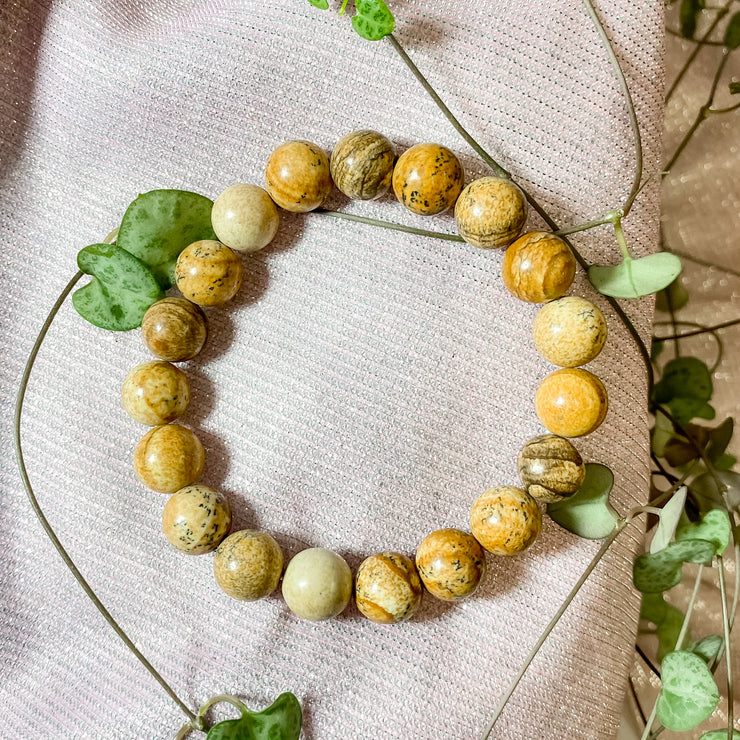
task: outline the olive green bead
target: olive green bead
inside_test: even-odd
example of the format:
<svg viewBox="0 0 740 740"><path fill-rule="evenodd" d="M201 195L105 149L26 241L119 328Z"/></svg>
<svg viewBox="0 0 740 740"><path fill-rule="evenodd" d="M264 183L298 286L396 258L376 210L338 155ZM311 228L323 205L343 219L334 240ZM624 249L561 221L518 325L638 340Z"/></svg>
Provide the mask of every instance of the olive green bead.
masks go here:
<svg viewBox="0 0 740 740"><path fill-rule="evenodd" d="M569 440L553 434L536 436L529 440L520 451L517 458L518 473L527 492L541 502L550 503L559 501L575 493L581 486L585 478L585 466L580 454Z"/></svg>

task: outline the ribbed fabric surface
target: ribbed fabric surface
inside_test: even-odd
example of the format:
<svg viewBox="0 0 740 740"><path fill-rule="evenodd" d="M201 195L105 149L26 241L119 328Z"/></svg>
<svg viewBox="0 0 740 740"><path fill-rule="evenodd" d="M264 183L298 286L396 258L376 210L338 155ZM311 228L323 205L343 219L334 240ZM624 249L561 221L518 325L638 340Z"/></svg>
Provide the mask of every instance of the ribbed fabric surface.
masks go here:
<svg viewBox="0 0 740 740"><path fill-rule="evenodd" d="M155 188L185 188L213 197L234 181L261 183L268 153L286 139L309 139L327 150L353 128L375 128L403 148L422 141L443 143L458 154L469 180L488 171L445 120L387 42L367 43L353 33L348 20L296 0L58 0L6 0L0 7L0 243L3 252L0 350L3 360L1 409L0 630L2 737L63 738L173 738L185 717L122 645L89 602L45 537L23 494L11 453L12 411L22 369L47 311L74 271L76 251L105 237L137 194ZM245 285L229 308L208 310L210 334L205 353L185 365L194 400L182 422L195 429L206 449L205 482L230 496L237 528L258 527L273 533L289 556L310 545L334 548L355 568L364 557L386 548L412 553L425 534L443 526L466 528L471 501L488 486L516 483L516 453L528 438L543 431L532 406L536 386L553 368L534 351L529 332L538 307L512 299L499 277L503 253L361 226L320 215L283 214L278 237L265 252L244 259ZM392 628L371 624L352 606L334 622L311 624L293 617L278 594L254 605L231 601L212 579L212 558L180 555L162 538L160 519L166 497L146 490L132 472L132 451L145 430L124 414L118 396L127 370L150 357L137 332L111 334L84 323L67 302L52 327L31 377L22 427L28 472L49 519L90 584L144 653L193 710L215 693L230 692L259 709L288 689L302 701L306 740L468 740L478 736L529 650L598 548L545 520L542 536L528 553L515 559L488 558L489 573L476 596L452 606L426 598L417 619ZM565 226L595 217L624 200L633 178L633 146L625 104L598 36L580 2L521 0L396 0L397 37L470 132ZM630 528L600 564L527 673L493 732L495 739L608 738L615 733L635 631L637 598L630 585L631 558L640 534ZM601 429L576 444L586 459L607 464L615 471L614 504L622 513L647 496L648 447L644 370L634 344L612 311L579 273L570 293L591 298L605 311L611 336L591 368L605 381L612 407ZM629 81L643 131L646 173L659 171L662 82L662 4L609 0L599 7ZM649 184L624 226L636 256L654 250L658 225L658 188ZM393 199L351 204L335 193L328 206L448 232L455 227L450 214L426 220L406 212ZM589 261L617 262L619 252L604 227L573 237ZM650 334L651 301L625 306L644 338Z"/></svg>

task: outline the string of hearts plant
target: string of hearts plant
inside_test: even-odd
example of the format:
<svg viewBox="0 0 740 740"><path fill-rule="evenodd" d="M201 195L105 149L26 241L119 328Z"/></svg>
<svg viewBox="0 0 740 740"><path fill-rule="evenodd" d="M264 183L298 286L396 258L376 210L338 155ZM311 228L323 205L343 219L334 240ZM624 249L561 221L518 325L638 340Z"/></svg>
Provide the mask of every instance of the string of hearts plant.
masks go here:
<svg viewBox="0 0 740 740"><path fill-rule="evenodd" d="M60 296L44 324L27 363L18 396L15 420L15 442L21 476L35 513L72 572L114 630L183 711L188 720L177 736L183 738L193 731L208 732L208 740L236 739L257 740L297 740L301 729L301 706L293 694L285 693L263 712L252 712L236 697L221 694L206 701L197 713L191 711L122 630L77 570L40 508L27 475L20 443L20 425L23 402L33 363L55 315L84 272L93 276L92 282L75 293L72 300L79 313L98 325L121 330L138 326L147 310L164 296L163 288L171 284L173 270L187 244L216 237L209 228L213 203L201 195L179 191L154 191L131 204L138 218L129 218L102 244L84 248L77 259L80 270ZM579 536L603 540L599 550L544 631L501 700L480 738L487 738L529 664L579 590L619 534L641 514L657 514L660 520L650 553L635 562L635 585L644 592L660 593L681 576L683 562L708 563L715 557L719 561L731 538L730 520L725 510L702 510L693 522L682 518L687 473L671 480L671 486L646 507L640 507L620 516L608 502L614 476L605 465L587 464L583 481L576 493L546 507L551 518ZM644 363L650 387L664 417L678 430L685 431L679 387L666 373L653 390L653 371L649 351L616 299L642 297L671 285L682 269L680 259L666 251L636 259L630 253L621 227L643 185L640 134L630 93L615 54L591 0L583 3L603 40L627 104L634 136L636 164L632 189L620 205L589 221L561 229L529 192L517 186L531 206L570 249L596 289L604 295L632 337ZM711 714L717 704L709 682L716 688L704 658L705 645L673 650L663 658L664 689L654 711L666 727L695 725ZM463 138L469 143L500 181L513 182L513 178L470 135L448 109L394 37L395 19L383 0L356 0L351 25L362 38L372 41L387 40ZM622 258L618 265L589 265L566 236L603 225L611 226ZM318 208L318 212L330 217L349 219L370 226L400 230L430 237L464 241L461 237ZM236 706L242 716L208 727L207 715L213 705L224 702ZM645 602L652 616L660 622L665 604L661 596ZM683 647L688 615L673 646ZM309 0L316 8L328 9L328 0ZM689 702L685 697L688 687L694 692ZM344 0L340 12L344 14L348 0Z"/></svg>

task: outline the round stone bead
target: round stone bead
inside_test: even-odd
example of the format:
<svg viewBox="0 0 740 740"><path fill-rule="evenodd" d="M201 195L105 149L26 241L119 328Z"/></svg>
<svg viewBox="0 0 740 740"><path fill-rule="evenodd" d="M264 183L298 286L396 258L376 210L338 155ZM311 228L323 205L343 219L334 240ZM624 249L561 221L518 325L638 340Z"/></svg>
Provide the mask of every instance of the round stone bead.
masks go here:
<svg viewBox="0 0 740 740"><path fill-rule="evenodd" d="M323 621L333 618L343 611L350 601L352 590L352 574L350 568L341 556L330 550L322 548L311 548L298 553L288 564L283 580L282 591L286 604L297 616L310 621Z"/></svg>
<svg viewBox="0 0 740 740"><path fill-rule="evenodd" d="M574 256L563 240L549 232L530 232L523 235L509 246L505 254L502 265L502 276L505 286L513 295L521 300L535 303L548 301L562 296L570 286L575 275L576 263Z"/></svg>
<svg viewBox="0 0 740 740"><path fill-rule="evenodd" d="M320 206L329 195L333 186L331 178L329 162L323 149L308 141L297 140L284 143L275 149L268 159L265 176L266 189L276 204L288 211L301 213L313 210Z"/></svg>
<svg viewBox="0 0 740 740"><path fill-rule="evenodd" d="M213 567L215 579L222 590L229 596L235 599L245 601L256 601L269 595L277 588L282 571L284 560L282 551L275 539L265 532L254 530L241 530L231 534L221 542L214 555Z"/></svg>
<svg viewBox="0 0 740 740"><path fill-rule="evenodd" d="M568 368L556 371L545 378L540 385L535 396L535 407L538 417L548 430L557 435L567 437L579 437L593 432L602 422L606 415L608 406L606 390L602 382L593 374L580 368L572 369Z"/></svg>
<svg viewBox="0 0 740 740"><path fill-rule="evenodd" d="M138 365L127 374L122 387L122 403L127 413L136 421L151 426L163 425L175 420L183 414L187 408L190 400L190 389L187 377L181 370L168 362L156 361Z"/></svg>
<svg viewBox="0 0 740 740"><path fill-rule="evenodd" d="M192 485L179 490L169 498L164 508L162 518L162 527L166 538L177 549L187 554L197 555L210 552L215 549L227 534L231 525L231 513L227 499L218 491L202 485Z"/></svg>
<svg viewBox="0 0 740 740"><path fill-rule="evenodd" d="M570 441L556 435L550 434L538 436L529 440L520 451L517 458L518 473L525 488L531 496L544 503L551 503L559 501L574 494L581 486L585 478L585 466L581 456Z"/></svg>
<svg viewBox="0 0 740 740"><path fill-rule="evenodd" d="M371 556L362 562L357 571L355 588L356 602L359 609L367 618L374 622L384 624L393 624L407 620L413 615L421 601L422 589L421 582L414 562L403 554L392 552L384 552Z"/></svg>
<svg viewBox="0 0 740 740"><path fill-rule="evenodd" d="M395 155L393 146L389 140L378 132L370 130L360 130L349 133L337 142L331 154L330 163L331 176L338 189L349 198L363 200L371 200L381 197L389 190L394 167Z"/></svg>
<svg viewBox="0 0 740 740"><path fill-rule="evenodd" d="M215 240L202 240L193 243L184 249L178 257L175 270L176 286L186 298L201 306L219 306L231 300L240 288L242 280L242 264L240 258L229 247Z"/></svg>
<svg viewBox="0 0 740 740"><path fill-rule="evenodd" d="M489 249L508 246L520 234L526 222L527 214L527 201L521 190L510 180L496 177L483 177L468 184L460 195L455 206L455 217L459 235L467 242L477 247Z"/></svg>
<svg viewBox="0 0 740 740"><path fill-rule="evenodd" d="M277 232L279 225L279 215L276 205L264 189L255 185L241 183L230 186L220 194L214 203L211 216L213 228L219 241L233 250L248 253L258 251L269 244Z"/></svg>
<svg viewBox="0 0 740 740"><path fill-rule="evenodd" d="M431 595L443 601L460 601L475 592L486 571L485 553L478 542L472 535L454 528L448 528L435 531L425 537L417 549L415 560L422 582Z"/></svg>
<svg viewBox="0 0 740 740"><path fill-rule="evenodd" d="M203 447L197 437L192 431L177 424L169 424L152 428L137 444L134 455L135 472L143 484L155 491L165 493L173 493L196 482L203 470L205 458Z"/></svg>
<svg viewBox="0 0 740 740"><path fill-rule="evenodd" d="M533 340L537 349L545 359L561 367L575 367L586 364L594 359L600 352L605 342L607 334L607 325L603 315L599 308L584 298L573 296L566 296L546 304L539 311L533 323Z"/></svg>
<svg viewBox="0 0 740 740"><path fill-rule="evenodd" d="M454 204L462 188L463 182L463 170L455 155L447 148L439 144L426 143L413 146L400 156L393 171L392 184L396 197L408 210L421 215L434 215L444 212Z"/></svg>
<svg viewBox="0 0 740 740"><path fill-rule="evenodd" d="M480 495L472 505L470 517L471 531L480 544L488 551L495 555L508 556L516 555L529 547L540 533L542 518L539 506L532 496L522 489L508 486L494 487Z"/></svg>
<svg viewBox="0 0 740 740"><path fill-rule="evenodd" d="M201 308L192 302L182 298L168 297L154 303L143 316L141 328L143 340L150 351L159 358L171 362L176 362L191 359L199 354L207 338L207 326L205 316Z"/></svg>

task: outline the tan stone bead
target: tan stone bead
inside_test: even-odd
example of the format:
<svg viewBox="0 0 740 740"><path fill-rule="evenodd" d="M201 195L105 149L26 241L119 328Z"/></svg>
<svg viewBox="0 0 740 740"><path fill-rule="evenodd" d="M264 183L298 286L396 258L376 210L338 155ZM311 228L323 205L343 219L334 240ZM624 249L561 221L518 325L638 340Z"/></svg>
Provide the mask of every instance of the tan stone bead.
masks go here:
<svg viewBox="0 0 740 740"><path fill-rule="evenodd" d="M188 378L181 370L168 362L154 361L137 365L127 375L123 383L121 395L124 408L133 419L149 426L156 426L166 424L180 417L188 407L190 399L190 390Z"/></svg>
<svg viewBox="0 0 740 740"><path fill-rule="evenodd" d="M584 298L573 296L566 296L546 304L539 311L533 323L533 340L537 349L545 359L561 367L575 367L586 364L594 359L600 352L604 345L607 334L607 325L603 315L599 308Z"/></svg>
<svg viewBox="0 0 740 740"><path fill-rule="evenodd" d="M311 621L322 621L333 618L343 611L349 603L352 593L352 573L344 559L333 551L323 548L312 548L299 552L289 563L283 579L282 593L286 603L296 616Z"/></svg>
<svg viewBox="0 0 740 740"><path fill-rule="evenodd" d="M435 531L425 537L417 549L415 560L422 582L431 595L443 601L460 601L475 592L486 571L485 553L480 545L472 535L454 528L448 528Z"/></svg>
<svg viewBox="0 0 740 740"><path fill-rule="evenodd" d="M471 531L480 544L488 551L495 555L506 556L516 555L531 546L541 531L542 518L540 509L534 498L524 490L516 487L503 486L493 488L480 495L472 505L470 517Z"/></svg>
<svg viewBox="0 0 740 740"><path fill-rule="evenodd" d="M544 503L554 503L576 493L585 479L585 466L581 455L568 439L552 434L538 436L529 440L520 451L517 458L518 473L527 492L536 499Z"/></svg>
<svg viewBox="0 0 740 740"><path fill-rule="evenodd" d="M455 217L459 235L467 242L479 248L496 248L508 246L519 234L524 227L527 217L527 201L521 190L510 180L491 176L478 179L467 185L460 195L455 206Z"/></svg>
<svg viewBox="0 0 740 740"><path fill-rule="evenodd" d="M607 393L603 384L594 374L579 368L558 370L546 377L540 385L535 395L535 407L537 415L548 430L557 435L567 437L579 437L593 432L604 420L608 408Z"/></svg>
<svg viewBox="0 0 740 740"><path fill-rule="evenodd" d="M203 447L197 437L192 431L177 424L169 424L155 427L145 434L136 446L134 457L134 465L135 471L141 482L152 490L164 493L173 493L196 482L203 470L205 458Z"/></svg>
<svg viewBox="0 0 740 740"><path fill-rule="evenodd" d="M570 286L575 275L576 263L574 256L563 240L549 232L530 232L523 235L509 246L505 254L502 265L502 276L505 286L513 295L521 300L535 303L548 301L562 296Z"/></svg>
<svg viewBox="0 0 740 740"><path fill-rule="evenodd" d="M390 188L395 159L395 151L390 141L378 132L370 130L357 130L346 135L338 141L332 152L330 160L330 170L334 183L341 192L352 199L371 200L383 196Z"/></svg>
<svg viewBox="0 0 740 740"><path fill-rule="evenodd" d="M233 533L223 540L215 552L213 564L215 579L221 589L229 596L235 599L245 601L256 601L269 595L277 588L282 572L284 560L282 551L275 539L265 532L254 530L241 530Z"/></svg>
<svg viewBox="0 0 740 740"><path fill-rule="evenodd" d="M265 176L266 189L276 204L288 211L301 213L313 210L320 206L331 192L333 185L331 178L329 162L323 150L313 143L301 140L285 142L275 149L268 159Z"/></svg>
<svg viewBox="0 0 740 740"><path fill-rule="evenodd" d="M394 169L392 180L393 189L397 198L408 210L421 215L433 215L441 213L453 206L462 188L463 182L463 169L452 151L439 144L425 143L413 146L400 156Z"/></svg>
<svg viewBox="0 0 740 740"><path fill-rule="evenodd" d="M241 259L229 247L214 240L202 240L193 243L184 249L178 257L175 270L176 285L182 294L189 300L201 306L217 306L222 305L232 299L241 286L243 269Z"/></svg>
<svg viewBox="0 0 740 740"><path fill-rule="evenodd" d="M213 551L228 533L231 525L231 513L227 499L218 491L202 485L192 485L179 490L169 498L163 510L162 523L163 532L168 541L179 550L187 554L198 555Z"/></svg>
<svg viewBox="0 0 740 740"><path fill-rule="evenodd" d="M198 355L207 339L207 326L205 316L201 308L192 302L183 298L169 297L156 302L148 309L143 318L141 328L143 340L150 351L160 359L172 362L185 361Z"/></svg>
<svg viewBox="0 0 740 740"><path fill-rule="evenodd" d="M403 554L392 552L384 552L371 556L362 562L357 571L355 589L356 602L359 609L367 618L374 622L384 624L393 624L407 620L413 615L421 601L422 589L421 582L414 562Z"/></svg>
<svg viewBox="0 0 740 740"><path fill-rule="evenodd" d="M214 203L211 217L213 229L221 243L238 252L250 253L260 250L269 244L276 234L279 226L279 214L276 205L264 189L252 184L239 183L229 187L218 196Z"/></svg>

